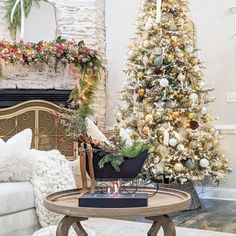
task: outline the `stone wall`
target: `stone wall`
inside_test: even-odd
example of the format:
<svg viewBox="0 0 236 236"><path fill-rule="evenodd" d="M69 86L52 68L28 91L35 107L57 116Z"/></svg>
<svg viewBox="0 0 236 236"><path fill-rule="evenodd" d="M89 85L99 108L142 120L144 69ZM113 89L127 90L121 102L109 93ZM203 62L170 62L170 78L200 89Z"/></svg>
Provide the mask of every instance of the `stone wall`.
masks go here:
<svg viewBox="0 0 236 236"><path fill-rule="evenodd" d="M84 40L87 46L97 50L98 50L106 63L105 54L106 49L105 38L105 0L47 0L54 6L57 20L57 35L60 35L64 38L71 40L79 41ZM8 65L3 67L3 71L6 76L6 79L0 82L0 88L37 88L42 89L44 88L71 89L76 82L78 75L78 71L71 67L66 70L62 69L55 73L52 68L40 65L33 68L18 66L13 67ZM99 123L99 127L105 127L105 103L106 99L105 95L106 85L106 74L104 71L95 99L94 107L95 111L95 115ZM8 27L9 25L5 9L7 0L0 0L0 39L12 39Z"/></svg>

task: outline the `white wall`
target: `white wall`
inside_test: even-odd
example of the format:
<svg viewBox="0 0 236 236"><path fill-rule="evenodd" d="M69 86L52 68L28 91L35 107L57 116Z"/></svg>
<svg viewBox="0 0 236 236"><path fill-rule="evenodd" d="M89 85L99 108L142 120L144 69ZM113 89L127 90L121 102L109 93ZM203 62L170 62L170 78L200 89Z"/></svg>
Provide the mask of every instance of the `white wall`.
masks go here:
<svg viewBox="0 0 236 236"><path fill-rule="evenodd" d="M56 36L56 26L55 11L54 6L49 3L45 2L40 2L40 7L38 7L35 3L32 7L32 9L29 15L25 20L25 30L24 41L29 42L38 42L42 40L47 41L54 40ZM17 37L15 38L19 39L20 38L19 34L19 30L17 33Z"/></svg>
<svg viewBox="0 0 236 236"><path fill-rule="evenodd" d="M221 117L217 124L236 124L236 103L227 103L226 97L228 91L236 91L236 51L234 43L234 18L233 14L229 12L229 7L236 6L236 0L229 0L225 1L221 0L189 0L190 4L191 15L196 28L197 46L201 50L200 54L200 58L204 61L207 68L205 71L205 79L209 86L214 82L215 91L212 95L216 97L216 102L211 107L213 114ZM107 49L108 69L109 73L108 82L107 115L107 122L108 126L112 126L115 121L115 117L112 112L116 107L118 99L118 93L122 85L125 80L125 76L122 70L124 64L128 46L135 29L134 24L141 0L121 0L117 1L111 0L106 0L106 15L107 37ZM236 135L225 136L222 146L230 156L233 169L236 171L236 156L235 151ZM236 172L228 178L223 187L236 187L236 183L234 180L236 177Z"/></svg>
<svg viewBox="0 0 236 236"><path fill-rule="evenodd" d="M107 53L108 69L107 92L107 126L113 126L115 119L115 111L117 107L119 93L122 85L125 80L125 75L123 71L126 59L126 54L130 43L130 39L135 31L134 23L138 15L138 7L142 0L106 0L106 29Z"/></svg>

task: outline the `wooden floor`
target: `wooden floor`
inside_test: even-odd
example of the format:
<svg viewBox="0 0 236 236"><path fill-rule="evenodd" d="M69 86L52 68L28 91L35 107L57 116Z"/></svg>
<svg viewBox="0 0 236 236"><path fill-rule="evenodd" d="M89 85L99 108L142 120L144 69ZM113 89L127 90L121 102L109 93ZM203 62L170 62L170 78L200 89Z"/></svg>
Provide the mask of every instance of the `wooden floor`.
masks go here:
<svg viewBox="0 0 236 236"><path fill-rule="evenodd" d="M201 229L236 234L236 201L214 200L209 200L203 199L205 200L201 200L202 208L197 210L191 211L187 211L172 215L174 221L176 225L180 227L184 227L196 229ZM135 220L144 222L144 219L135 219Z"/></svg>

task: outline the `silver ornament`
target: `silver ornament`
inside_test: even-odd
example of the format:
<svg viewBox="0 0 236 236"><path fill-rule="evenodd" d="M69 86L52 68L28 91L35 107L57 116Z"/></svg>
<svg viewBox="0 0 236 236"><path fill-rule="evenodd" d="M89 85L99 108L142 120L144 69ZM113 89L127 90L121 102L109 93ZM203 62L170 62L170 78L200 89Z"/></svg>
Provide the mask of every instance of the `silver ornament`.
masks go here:
<svg viewBox="0 0 236 236"><path fill-rule="evenodd" d="M193 170L195 167L195 163L190 159L188 160L184 163L184 165L185 167L191 170Z"/></svg>
<svg viewBox="0 0 236 236"><path fill-rule="evenodd" d="M175 24L171 24L169 28L170 31L176 31L177 29L176 25Z"/></svg>
<svg viewBox="0 0 236 236"><path fill-rule="evenodd" d="M176 105L174 101L168 101L165 103L165 107L168 108L175 108Z"/></svg>
<svg viewBox="0 0 236 236"><path fill-rule="evenodd" d="M163 63L163 57L161 56L159 56L155 58L154 61L154 65L158 67L160 67Z"/></svg>

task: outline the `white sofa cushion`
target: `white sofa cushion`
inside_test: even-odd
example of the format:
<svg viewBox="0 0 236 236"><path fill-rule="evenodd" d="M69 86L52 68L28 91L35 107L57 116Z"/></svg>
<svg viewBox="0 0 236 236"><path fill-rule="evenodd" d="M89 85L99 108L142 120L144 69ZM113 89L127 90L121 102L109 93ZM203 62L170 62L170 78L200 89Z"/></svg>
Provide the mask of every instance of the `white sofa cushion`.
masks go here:
<svg viewBox="0 0 236 236"><path fill-rule="evenodd" d="M27 209L31 209L35 207L34 198L33 186L29 182L25 182L19 183L11 182L13 183L0 183L0 216L17 212L22 211Z"/></svg>
<svg viewBox="0 0 236 236"><path fill-rule="evenodd" d="M3 236L30 236L36 231L41 228L38 222L37 216L35 210L36 209L30 209L28 210L22 211L4 216L0 216L0 235Z"/></svg>

